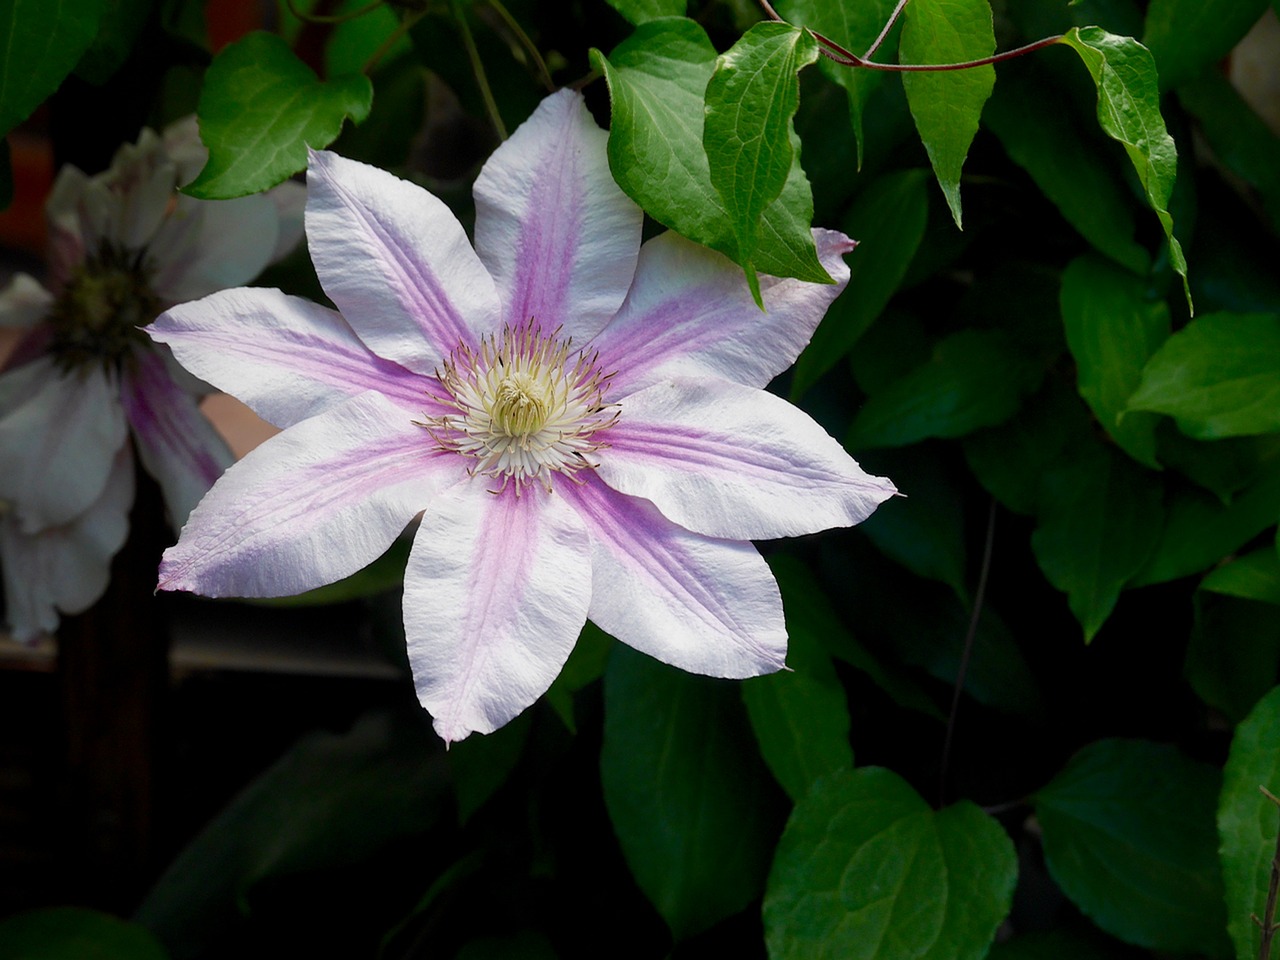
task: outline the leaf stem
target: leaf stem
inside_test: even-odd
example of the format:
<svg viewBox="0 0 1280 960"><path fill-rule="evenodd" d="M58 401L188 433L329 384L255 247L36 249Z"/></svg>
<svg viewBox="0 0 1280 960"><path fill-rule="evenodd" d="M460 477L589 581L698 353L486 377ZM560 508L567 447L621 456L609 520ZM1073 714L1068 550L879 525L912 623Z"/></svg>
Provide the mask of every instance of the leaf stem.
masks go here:
<svg viewBox="0 0 1280 960"><path fill-rule="evenodd" d="M296 0L286 0L288 8L295 18L305 23L326 24L338 24L352 20L371 12L383 4L385 0L373 0L368 4L356 10L341 14L328 15L305 12L299 9L296 4Z"/></svg>
<svg viewBox="0 0 1280 960"><path fill-rule="evenodd" d="M509 30L513 33L520 44L531 57L538 76L539 81L550 92L554 92L556 88L546 63L536 45L500 0L486 0L489 7L498 15Z"/></svg>
<svg viewBox="0 0 1280 960"><path fill-rule="evenodd" d="M499 111L491 89L465 13L459 0L451 0L451 10L462 34L465 47L489 118L501 140L507 139L508 133Z"/></svg>
<svg viewBox="0 0 1280 960"><path fill-rule="evenodd" d="M968 69L994 64L1016 58L1057 43L1062 40L1064 35L1056 35L1013 49L975 60L940 64L891 64L869 60L870 55L882 42L905 5L906 0L900 0L888 23L866 57L857 55L825 36L815 31L809 30L822 48L821 53L831 60L844 66L891 72L938 72ZM776 22L786 22L767 0L758 0L766 15Z"/></svg>
<svg viewBox="0 0 1280 960"><path fill-rule="evenodd" d="M939 806L945 806L947 795L947 777L959 706L976 637L976 632L984 604L993 550L996 513L996 502L993 496L990 501L980 573L962 654L955 682L941 758L939 780Z"/></svg>
<svg viewBox="0 0 1280 960"><path fill-rule="evenodd" d="M883 43L888 36L901 14L909 0L899 0L883 29L864 55L864 60L869 60Z"/></svg>
<svg viewBox="0 0 1280 960"><path fill-rule="evenodd" d="M1280 923L1276 922L1277 901L1280 900L1280 830L1277 830L1276 850L1271 862L1269 888L1262 919L1252 917L1260 925L1262 932L1258 960L1270 960L1274 937L1280 929ZM1280 799L1264 787L1260 785L1259 790L1274 804L1280 809Z"/></svg>

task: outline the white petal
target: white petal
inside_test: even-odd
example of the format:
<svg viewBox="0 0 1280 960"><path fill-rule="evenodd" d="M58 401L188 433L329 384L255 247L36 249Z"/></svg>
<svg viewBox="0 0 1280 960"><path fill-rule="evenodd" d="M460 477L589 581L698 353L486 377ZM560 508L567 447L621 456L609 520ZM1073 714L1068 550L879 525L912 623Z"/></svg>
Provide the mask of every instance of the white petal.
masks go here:
<svg viewBox="0 0 1280 960"><path fill-rule="evenodd" d="M722 677L743 678L776 671L785 664L786 638L780 595L770 570L751 543L707 538L676 525L646 501L619 493L593 477L581 486L565 483L556 488L582 515L592 542L592 592L589 618L617 639L662 661L696 673Z"/></svg>
<svg viewBox="0 0 1280 960"><path fill-rule="evenodd" d="M176 546L167 550L161 563L159 589L192 591L207 596L269 597L300 593L354 573L381 555L418 511L429 504L436 493L466 475L455 456L435 456L425 431L381 396L370 391L292 427L257 447L224 474L189 517Z"/></svg>
<svg viewBox="0 0 1280 960"><path fill-rule="evenodd" d="M14 276L6 287L0 293L0 328L28 329L43 319L54 301L54 296L32 277L26 274L19 273Z"/></svg>
<svg viewBox="0 0 1280 960"><path fill-rule="evenodd" d="M651 500L668 518L689 529L710 536L737 539L769 539L801 535L860 522L897 491L889 481L866 474L835 439L804 412L768 392L715 379L695 380L683 378L659 383L623 400L619 422L608 431L608 448L600 453L598 471L607 484L624 493Z"/></svg>
<svg viewBox="0 0 1280 960"><path fill-rule="evenodd" d="M619 308L635 273L643 213L620 189L609 171L606 149L607 134L594 123L579 93L563 90L543 100L530 118L489 158L475 184L477 250L499 285L507 325L537 319L547 331L563 325L565 334L583 343L601 329Z"/></svg>
<svg viewBox="0 0 1280 960"><path fill-rule="evenodd" d="M61 373L50 359L40 359L0 375L0 458L6 466L0 473L0 500L9 501L18 513L23 531L30 532L68 523L101 495L115 457L128 435L118 389L101 370L95 368L72 374Z"/></svg>
<svg viewBox="0 0 1280 960"><path fill-rule="evenodd" d="M29 534L21 533L13 516L0 516L0 561L8 623L13 636L21 642L30 642L40 634L55 631L59 620L58 612L73 614L83 612L101 596L107 587L112 556L123 546L128 532L128 516L135 492L132 456L124 447L116 457L102 496L83 514L67 525Z"/></svg>
<svg viewBox="0 0 1280 960"><path fill-rule="evenodd" d="M160 484L171 522L178 529L212 485L234 459L226 443L199 409L196 398L179 387L170 376L163 356L153 350L138 354L126 369L122 390L122 403L133 433L139 455L146 469Z"/></svg>
<svg viewBox="0 0 1280 960"><path fill-rule="evenodd" d="M363 341L377 354L427 376L461 343L477 347L480 337L500 328L498 292L455 217L442 202L423 189L379 169L322 151L312 152L308 172L306 223L309 251L324 289Z"/></svg>
<svg viewBox="0 0 1280 960"><path fill-rule="evenodd" d="M282 429L368 390L377 390L408 409L420 409L426 379L370 352L338 312L272 289L246 288L219 292L203 299L171 308L145 329L155 340L167 344L186 367L203 379L246 403L262 418Z"/></svg>
<svg viewBox="0 0 1280 960"><path fill-rule="evenodd" d="M836 282L830 285L760 276L760 286L766 309L763 313L753 302L740 267L720 254L667 231L642 246L634 284L616 318L593 342L605 365L617 370L612 389L614 399L673 376L710 376L760 388L793 363L831 303L848 282L849 270L841 255L853 249L853 241L834 231L814 230L820 260Z"/></svg>
<svg viewBox="0 0 1280 960"><path fill-rule="evenodd" d="M202 201L182 195L146 250L155 267L153 288L166 303L177 303L201 297L218 290L239 285L254 279L271 260L279 235L279 220L275 205L266 196L257 195L222 201Z"/></svg>
<svg viewBox="0 0 1280 960"><path fill-rule="evenodd" d="M591 587L589 542L581 519L562 499L535 487L516 497L513 486L495 497L482 477L460 484L432 501L423 517L405 573L404 622L419 700L433 716L436 730L446 742L458 741L472 732L488 733L509 721L540 696L559 673L585 622Z"/></svg>

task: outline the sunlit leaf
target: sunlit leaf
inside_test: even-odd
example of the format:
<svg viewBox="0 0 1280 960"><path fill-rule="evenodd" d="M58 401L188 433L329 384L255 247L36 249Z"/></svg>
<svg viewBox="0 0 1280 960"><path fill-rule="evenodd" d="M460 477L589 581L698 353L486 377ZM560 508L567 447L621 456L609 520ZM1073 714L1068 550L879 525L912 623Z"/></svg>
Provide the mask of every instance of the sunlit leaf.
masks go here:
<svg viewBox="0 0 1280 960"><path fill-rule="evenodd" d="M995 84L995 69L989 65L972 69L932 72L911 72L903 74L903 85L919 132L957 227L962 225L960 189L961 170L978 127L983 108ZM903 64L946 64L980 59L991 55L996 48L989 0L916 0L906 6L899 52Z"/></svg>
<svg viewBox="0 0 1280 960"><path fill-rule="evenodd" d="M763 910L770 960L871 960L898 956L915 960L981 960L1010 907L1018 870L1013 846L1002 827L967 800L936 812L902 779L887 769L869 767L825 777L794 809L780 841L770 874Z"/></svg>
<svg viewBox="0 0 1280 960"><path fill-rule="evenodd" d="M209 162L184 192L203 199L226 199L266 190L306 167L308 148L324 148L337 137L347 117L359 124L370 112L373 89L368 76L350 75L323 82L293 54L284 41L273 34L254 32L227 46L215 57L206 74L198 109L201 138L209 149Z"/></svg>
<svg viewBox="0 0 1280 960"><path fill-rule="evenodd" d="M1072 29L1060 40L1079 54L1093 79L1098 91L1098 118L1103 131L1123 145L1149 201L1160 221L1168 241L1170 262L1182 279L1189 308L1191 300L1185 257L1173 230L1173 221L1168 208L1177 171L1177 151L1173 140L1167 133L1161 112L1155 64L1148 50L1132 38L1112 35L1097 27Z"/></svg>

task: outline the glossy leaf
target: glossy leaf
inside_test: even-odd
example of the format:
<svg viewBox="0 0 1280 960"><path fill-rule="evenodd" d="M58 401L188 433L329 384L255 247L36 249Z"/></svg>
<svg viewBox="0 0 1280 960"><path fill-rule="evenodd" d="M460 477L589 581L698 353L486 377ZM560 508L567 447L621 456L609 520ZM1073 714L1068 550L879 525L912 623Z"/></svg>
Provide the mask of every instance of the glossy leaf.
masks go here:
<svg viewBox="0 0 1280 960"><path fill-rule="evenodd" d="M608 152L611 171L622 189L653 218L693 240L732 256L737 250L732 225L718 192L712 185L703 136L704 94L715 68L716 52L700 25L686 19L665 19L643 24L607 58L593 49L591 62L606 75L612 107ZM831 280L820 264L808 225L812 218L812 194L794 150L792 168L780 197L766 209L755 267L761 272L819 282Z"/></svg>
<svg viewBox="0 0 1280 960"><path fill-rule="evenodd" d="M0 135L6 134L54 92L94 40L104 5L98 0L11 0L0 7L0 48L6 52L0 59Z"/></svg>
<svg viewBox="0 0 1280 960"><path fill-rule="evenodd" d="M1192 302L1185 258L1173 230L1173 221L1168 209L1177 170L1177 151L1173 140L1167 133L1161 112L1155 64L1149 52L1132 38L1116 36L1096 27L1074 28L1060 40L1079 54L1093 79L1098 93L1098 118L1103 131L1123 145L1149 201L1160 221L1169 245L1170 261L1182 280L1189 308Z"/></svg>
<svg viewBox="0 0 1280 960"><path fill-rule="evenodd" d="M743 909L762 889L770 855L768 775L757 758L735 684L690 675L619 645L615 650L605 674L605 718L601 771L605 802L624 855L636 881L679 940L688 937Z"/></svg>
<svg viewBox="0 0 1280 960"><path fill-rule="evenodd" d="M962 225L960 189L961 170L978 127L983 108L995 84L995 69L989 65L970 69L938 72L911 72L903 74L903 83L914 120L957 227ZM991 10L988 0L916 0L906 6L899 52L903 64L943 64L981 59L994 53L995 43Z"/></svg>
<svg viewBox="0 0 1280 960"><path fill-rule="evenodd" d="M1100 422L1125 452L1143 464L1157 469L1155 429L1159 418L1152 414L1136 412L1125 414L1127 402L1139 383L1145 363L1170 335L1171 321L1167 305L1148 297L1144 281L1096 257L1082 257L1072 262L1062 276L1061 311L1068 344L1076 364L1078 389Z"/></svg>
<svg viewBox="0 0 1280 960"><path fill-rule="evenodd" d="M15 914L0 921L0 956L17 960L165 960L170 955L146 927L95 910L73 907L57 907Z"/></svg>
<svg viewBox="0 0 1280 960"><path fill-rule="evenodd" d="M1280 431L1280 316L1269 314L1222 314L1204 315L1170 338L1146 365L1140 384L1129 402L1129 410L1152 411L1173 416L1184 433L1200 440Z"/></svg>
<svg viewBox="0 0 1280 960"><path fill-rule="evenodd" d="M862 55L876 39L893 11L895 0L862 0L856 3L849 3L842 0L787 0L774 5L787 21L819 33L850 51ZM861 170L864 154L863 114L870 96L885 78L883 71L847 67L824 57L819 60L819 67L828 78L846 90L850 121L857 149L857 168ZM883 60L892 48L893 40L891 36L876 54L876 59Z"/></svg>
<svg viewBox="0 0 1280 960"><path fill-rule="evenodd" d="M203 199L226 199L266 190L306 167L308 148L324 148L337 137L347 117L359 124L370 112L373 88L368 76L350 75L323 82L277 36L256 31L227 46L215 57L206 74L198 109L201 137L209 151L209 162L184 192Z"/></svg>
<svg viewBox="0 0 1280 960"><path fill-rule="evenodd" d="M1267 7L1267 0L1152 0L1147 10L1143 41L1155 59L1162 87L1166 89L1177 86L1225 57L1259 18Z"/></svg>
<svg viewBox="0 0 1280 960"><path fill-rule="evenodd" d="M1195 615L1183 671L1198 696L1233 723L1240 722L1280 679L1280 609L1270 603L1199 591L1193 598Z"/></svg>
<svg viewBox="0 0 1280 960"><path fill-rule="evenodd" d="M795 807L778 846L763 906L766 942L771 960L864 960L906 956L916 960L981 960L1009 909L1018 872L1012 842L996 822L967 800L935 813L901 777L886 769L870 767L827 776Z"/></svg>
<svg viewBox="0 0 1280 960"><path fill-rule="evenodd" d="M686 13L687 0L608 0L609 4L630 22L637 25L663 17L682 17Z"/></svg>
<svg viewBox="0 0 1280 960"><path fill-rule="evenodd" d="M853 449L906 445L928 437L959 437L978 429L1004 422L1016 412L1023 396L1036 388L1041 371L998 330L966 330L939 341L930 360L866 401L852 424L846 443Z"/></svg>
<svg viewBox="0 0 1280 960"><path fill-rule="evenodd" d="M889 174L872 181L856 198L840 227L851 237L864 238L848 261L851 277L845 291L831 305L809 344L796 363L792 388L793 396L799 397L824 373L838 363L882 312L899 286L924 236L928 211L926 172L916 168Z"/></svg>
<svg viewBox="0 0 1280 960"><path fill-rule="evenodd" d="M996 134L1008 155L1031 176L1037 186L1067 220L1096 250L1133 272L1145 274L1150 266L1150 255L1134 239L1135 225L1130 194L1088 136L1078 128L1070 111L1044 109L1045 99L1062 95L1053 75L1043 76L1029 64L1011 64L984 109L983 122Z"/></svg>
<svg viewBox="0 0 1280 960"><path fill-rule="evenodd" d="M735 240L735 260L743 265L756 302L763 308L754 263L761 236L763 212L780 196L796 159L792 124L799 100L798 71L818 58L818 45L809 32L780 23L766 22L755 25L719 58L706 88L703 141L708 158L710 179L725 207Z"/></svg>
<svg viewBox="0 0 1280 960"><path fill-rule="evenodd" d="M1046 474L1041 494L1037 528L1032 535L1032 547L1042 571L1053 586L1067 594L1069 606L1082 627L1085 642L1091 641L1112 611L1125 584L1144 566L1156 547L1163 518L1160 486L1148 472L1096 442L1070 448L1063 460Z"/></svg>
<svg viewBox="0 0 1280 960"><path fill-rule="evenodd" d="M1097 742L1080 751L1034 799L1049 871L1067 896L1099 927L1119 938L1150 949L1221 956L1224 925L1221 875L1217 864L1213 814L1220 780L1217 769L1186 758L1171 746L1141 741L1112 739Z"/></svg>
<svg viewBox="0 0 1280 960"><path fill-rule="evenodd" d="M1227 925L1237 960L1255 960L1259 955L1260 929L1251 917L1263 918L1273 859L1277 857L1277 835L1280 831L1280 805L1265 796L1259 788L1263 788L1280 797L1280 752L1276 748L1276 731L1280 729L1280 686L1263 698L1235 732L1225 769L1218 809L1218 828L1221 844L1221 860L1227 907Z"/></svg>

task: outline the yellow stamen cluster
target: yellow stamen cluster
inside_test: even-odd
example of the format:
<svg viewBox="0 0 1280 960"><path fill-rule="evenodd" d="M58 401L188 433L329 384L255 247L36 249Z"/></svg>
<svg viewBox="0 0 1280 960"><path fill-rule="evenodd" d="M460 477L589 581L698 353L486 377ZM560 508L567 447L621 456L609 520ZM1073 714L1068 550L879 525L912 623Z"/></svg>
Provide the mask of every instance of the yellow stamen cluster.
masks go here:
<svg viewBox="0 0 1280 960"><path fill-rule="evenodd" d="M518 495L525 484L536 480L550 493L554 473L572 477L577 471L596 464L590 455L608 445L595 436L618 419L618 405L606 403L604 397L611 375L601 372L597 355L573 351L571 339L559 339L559 329L546 336L536 320L485 338L477 351L461 344L435 374L445 393L439 401L457 413L425 417L421 424L441 448L476 459L469 472L501 480L498 494L513 482Z"/></svg>

